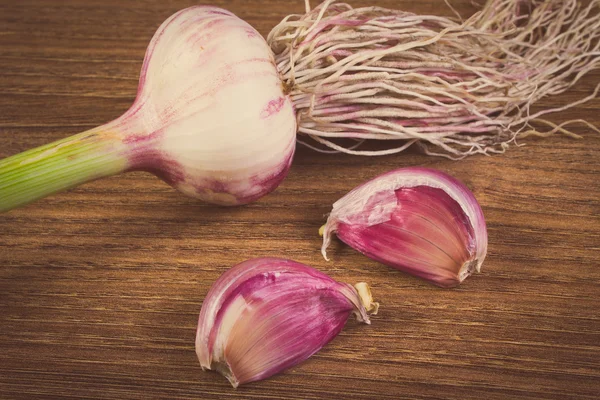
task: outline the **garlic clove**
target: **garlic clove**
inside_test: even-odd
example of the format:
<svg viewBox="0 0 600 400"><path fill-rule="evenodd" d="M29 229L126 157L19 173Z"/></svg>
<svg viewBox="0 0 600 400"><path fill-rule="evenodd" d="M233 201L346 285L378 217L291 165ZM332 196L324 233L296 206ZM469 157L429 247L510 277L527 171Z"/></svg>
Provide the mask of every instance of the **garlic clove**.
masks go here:
<svg viewBox="0 0 600 400"><path fill-rule="evenodd" d="M422 278L442 287L452 287L459 284L475 271L479 272L487 252L487 230L482 210L471 191L459 181L442 172L425 168L403 168L381 175L351 191L335 203L326 223L322 229L323 240L322 253L327 260L326 250L334 232L345 243L372 259Z"/></svg>
<svg viewBox="0 0 600 400"><path fill-rule="evenodd" d="M230 269L218 279L210 290L203 304L200 314L196 339L196 352L202 368L216 370L225 376L233 386L267 378L305 360L334 338L342 329L350 315L354 313L359 321L369 324L369 312L376 313L379 304L374 303L368 286L364 283L358 284L358 289L344 283L340 283L312 268L293 261L275 258L260 258L246 261Z"/></svg>

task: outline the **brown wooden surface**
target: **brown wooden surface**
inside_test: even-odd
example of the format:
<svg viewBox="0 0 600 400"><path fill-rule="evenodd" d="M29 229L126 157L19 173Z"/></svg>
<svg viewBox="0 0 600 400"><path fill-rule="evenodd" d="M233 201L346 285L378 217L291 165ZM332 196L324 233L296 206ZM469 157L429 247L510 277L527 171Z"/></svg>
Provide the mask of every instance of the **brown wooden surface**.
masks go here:
<svg viewBox="0 0 600 400"><path fill-rule="evenodd" d="M96 398L283 399L596 399L600 389L600 136L586 128L573 128L586 139L528 139L528 145L494 157L477 156L458 162L424 156L414 152L378 158L318 154L300 147L288 178L276 192L249 206L227 209L204 205L183 196L149 174L134 173L91 183L0 216L0 399ZM158 25L171 14L195 1L1 0L0 5L0 158L97 126L120 115L133 101L145 48ZM282 256L309 264L344 282L369 281L383 308L370 327L350 321L342 333L329 345L306 362L271 379L234 390L221 375L201 371L193 348L198 311L212 282L231 265L256 256ZM443 290L370 261L335 241L330 263L320 257L317 230L333 202L357 184L389 169L420 164L448 171L468 184L481 202L489 227L489 253L481 274L468 279L458 290ZM215 1L251 23L264 34L287 13L303 11L303 1ZM417 12L451 15L441 1L377 1L372 3ZM543 106L561 104L589 94L600 78L595 72L562 97L544 101ZM600 126L599 99L554 117L555 121L582 117ZM452 1L462 13L473 11L467 2Z"/></svg>

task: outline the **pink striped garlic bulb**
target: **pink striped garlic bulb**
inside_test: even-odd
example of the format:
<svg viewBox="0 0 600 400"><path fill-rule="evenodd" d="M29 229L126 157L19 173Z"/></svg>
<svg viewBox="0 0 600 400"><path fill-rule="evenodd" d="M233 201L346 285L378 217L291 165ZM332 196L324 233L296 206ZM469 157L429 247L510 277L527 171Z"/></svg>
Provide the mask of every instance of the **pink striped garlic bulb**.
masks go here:
<svg viewBox="0 0 600 400"><path fill-rule="evenodd" d="M291 100L286 96L269 46L256 30L230 12L214 7L196 6L179 11L164 22L154 36L147 50L140 77L138 93L133 105L124 115L105 125L54 143L0 160L0 212L9 210L48 195L91 180L132 170L143 170L152 172L183 193L214 204L235 205L251 202L274 190L286 176L295 150L296 120Z"/></svg>
<svg viewBox="0 0 600 400"><path fill-rule="evenodd" d="M248 24L230 12L214 7L199 6L182 10L164 22L150 43L142 69L138 96L126 119L131 119L141 126L125 139L142 145L140 156L135 158L132 167L155 170L174 186L186 194L215 204L234 205L253 201L276 188L285 176L291 163L295 147L296 122L292 103L285 94L274 63L273 55L262 36ZM163 166L172 162L167 169Z"/></svg>

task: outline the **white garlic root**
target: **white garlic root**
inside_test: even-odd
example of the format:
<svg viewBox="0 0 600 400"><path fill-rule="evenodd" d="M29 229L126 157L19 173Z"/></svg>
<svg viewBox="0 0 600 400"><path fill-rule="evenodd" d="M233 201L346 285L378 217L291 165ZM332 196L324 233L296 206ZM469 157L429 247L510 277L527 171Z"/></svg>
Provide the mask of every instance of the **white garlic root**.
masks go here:
<svg viewBox="0 0 600 400"><path fill-rule="evenodd" d="M347 4L327 0L305 15L289 15L269 33L268 41L276 56L277 67L283 76L298 113L299 132L313 139L321 148L299 140L315 150L331 149L352 154L381 155L399 152L416 143L428 154L457 159L474 154L502 153L518 139L533 135L544 136L558 132L578 136L564 128L566 124L583 122L575 119L556 126L543 119L546 114L576 106L595 97L600 89L600 84L589 96L561 107L532 112L531 107L545 96L557 96L570 88L585 74L600 67L600 0L592 0L588 6L582 6L575 0L489 0L482 10L463 22L443 17L422 15L376 7L353 8ZM370 139L401 142L385 143L385 150L357 150L357 146ZM354 139L357 143L350 146L337 142L339 138ZM546 125L553 127L550 131L539 130Z"/></svg>

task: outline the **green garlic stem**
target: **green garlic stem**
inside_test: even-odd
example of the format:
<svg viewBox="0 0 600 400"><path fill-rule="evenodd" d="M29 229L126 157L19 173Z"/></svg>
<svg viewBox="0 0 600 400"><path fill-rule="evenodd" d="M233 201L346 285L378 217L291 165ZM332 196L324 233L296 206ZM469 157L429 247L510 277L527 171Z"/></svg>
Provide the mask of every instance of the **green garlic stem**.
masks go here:
<svg viewBox="0 0 600 400"><path fill-rule="evenodd" d="M24 205L54 193L60 192L92 180L117 174L126 170L128 164L125 154L125 146L122 142L120 135L102 126L67 138L0 160L0 212L5 212Z"/></svg>

